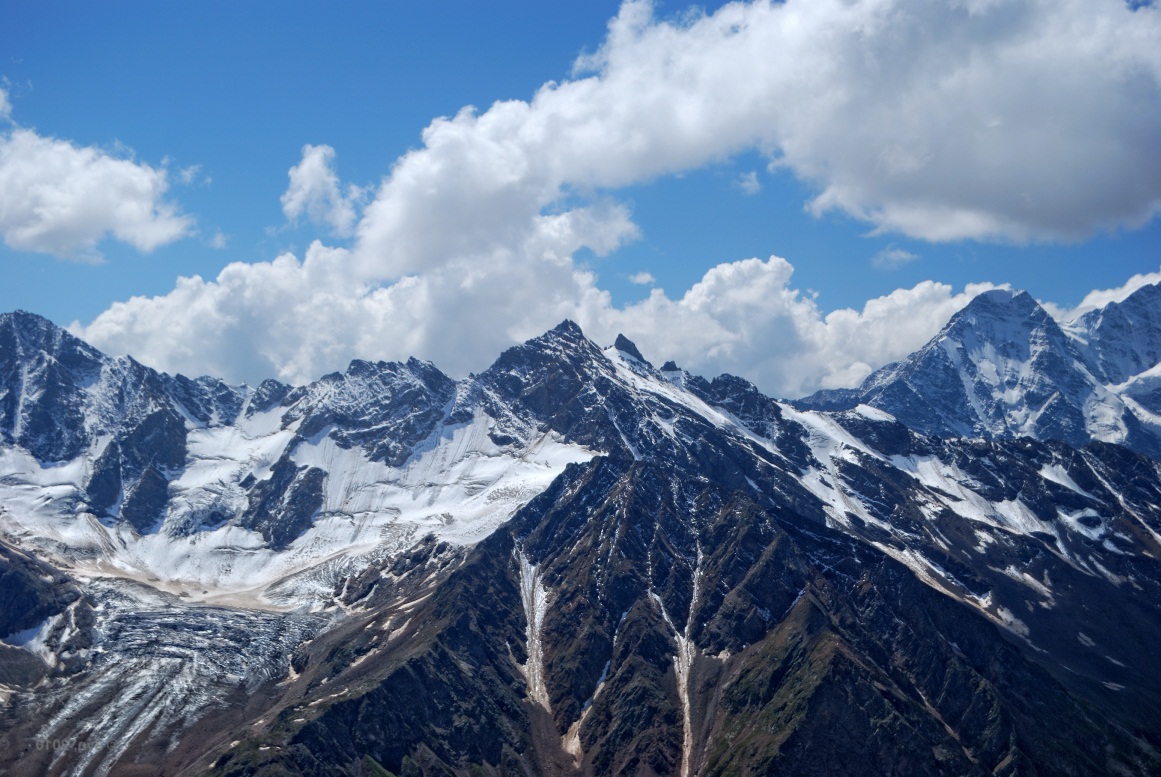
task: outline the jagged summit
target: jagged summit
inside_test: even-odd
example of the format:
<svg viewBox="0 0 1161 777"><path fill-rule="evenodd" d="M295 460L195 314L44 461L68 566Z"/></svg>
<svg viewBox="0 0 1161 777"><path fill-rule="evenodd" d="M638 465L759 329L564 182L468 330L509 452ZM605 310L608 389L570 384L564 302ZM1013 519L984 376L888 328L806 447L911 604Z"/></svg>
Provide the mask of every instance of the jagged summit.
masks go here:
<svg viewBox="0 0 1161 777"><path fill-rule="evenodd" d="M1019 315L1036 315L1043 309L1030 294L1023 290L1002 288L997 288L982 292L974 297L959 313L969 313L990 309L1002 316Z"/></svg>
<svg viewBox="0 0 1161 777"><path fill-rule="evenodd" d="M1026 292L997 289L985 292L977 296L951 318L940 333L934 338L934 342L955 342L972 351L989 345L1004 353L1005 358L1029 359L1037 352L1046 348L1068 354L1083 364L1083 359L1078 350L1047 311Z"/></svg>
<svg viewBox="0 0 1161 777"><path fill-rule="evenodd" d="M56 363L61 368L72 371L91 372L102 359L102 355L94 348L44 317L21 310L10 313L0 314L0 369L9 370L18 362L38 361L43 366L46 359Z"/></svg>
<svg viewBox="0 0 1161 777"><path fill-rule="evenodd" d="M534 341L546 338L557 339L561 339L569 341L575 341L586 338L584 333L579 325L570 319L564 319L557 325L539 337L534 339Z"/></svg>
<svg viewBox="0 0 1161 777"><path fill-rule="evenodd" d="M614 347L622 353L635 359L643 365L651 367L652 365L643 357L635 344L622 334L618 334L614 343Z"/></svg>
<svg viewBox="0 0 1161 777"><path fill-rule="evenodd" d="M22 309L6 313L0 313L0 327L12 327L17 331L29 337L30 340L44 342L58 340L83 342L43 316Z"/></svg>

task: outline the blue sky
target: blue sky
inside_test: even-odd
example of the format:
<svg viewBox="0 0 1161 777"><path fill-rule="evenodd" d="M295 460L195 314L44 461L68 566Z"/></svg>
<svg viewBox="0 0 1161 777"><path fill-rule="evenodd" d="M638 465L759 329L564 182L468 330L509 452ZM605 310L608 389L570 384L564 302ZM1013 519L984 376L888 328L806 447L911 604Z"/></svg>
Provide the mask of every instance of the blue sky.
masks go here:
<svg viewBox="0 0 1161 777"><path fill-rule="evenodd" d="M0 77L7 79L14 121L47 135L111 149L127 146L138 160L155 166L168 158L171 170L200 166L195 184L171 188L172 197L197 218L200 239L180 241L146 255L111 240L100 245L107 262L94 268L0 247L4 274L22 281L0 288L0 309L27 308L64 324L93 318L112 302L137 294L165 294L178 274L213 276L228 262L268 259L289 248L302 247L313 238L312 229L288 230L278 202L304 143L326 143L338 149L340 170L347 179L371 185L387 173L394 158L420 143L420 131L436 116L453 114L468 103L486 107L497 99L529 97L545 80L566 77L578 53L599 43L618 3L458 2L226 2L168 3L129 1L107 6L86 2L16 2L0 1ZM216 250L205 244L219 231L229 235L226 249Z"/></svg>
<svg viewBox="0 0 1161 777"><path fill-rule="evenodd" d="M848 383L926 339L981 284L1010 284L1066 308L1161 264L1161 150L1161 72L1158 9L1107 2L964 2L962 14L903 0L736 5L590 2L369 2L29 3L0 0L0 76L7 103L7 159L82 150L135 166L105 172L165 181L143 196L146 214L130 225L108 201L121 195L114 184L99 184L73 223L21 237L19 216L2 216L0 308L40 312L113 352L129 352L158 367L252 381L271 374L300 382L355 358L402 358L414 352L455 373L484 366L504 344L573 316L598 340L624 328L657 361L676 356L698 371L744 373L775 394ZM475 105L479 120L498 99L529 102L547 81L573 86L588 78L592 91L557 89L539 107L496 120L514 133L549 132L583 112L612 143L640 143L605 166L597 142L591 156L539 136L505 151L496 176L524 175L509 189L463 184L421 135L433 120ZM642 96L684 103L683 66L712 75L719 66L736 72L690 83L691 129L631 113ZM468 120L445 125L446 136L470 149L492 130ZM384 185L409 150L415 176L433 176L426 189ZM963 62L993 65L924 75L948 45L963 47ZM990 111L1005 137L992 143L959 128ZM299 213L287 210L288 170L304 164ZM587 220L564 237L540 217L563 214ZM259 267L232 286L214 281L230 263ZM1079 34L1092 34L1090 59L1058 53ZM423 233L389 220L398 213L433 217ZM973 112L962 117L955 79L969 80ZM305 145L329 147L310 175L305 169ZM577 56L601 51L609 56L575 72ZM343 230L333 226L336 202L353 214ZM196 275L208 285L179 292L179 277ZM3 178L16 198L33 177ZM721 29L726 23L747 28L735 46ZM1107 39L1090 32L1094 12L1108 23ZM682 297L701 280L709 302ZM620 13L622 36L605 39L610 21ZM444 238L463 226L467 247ZM880 297L891 314L863 307ZM825 192L830 206L807 207Z"/></svg>

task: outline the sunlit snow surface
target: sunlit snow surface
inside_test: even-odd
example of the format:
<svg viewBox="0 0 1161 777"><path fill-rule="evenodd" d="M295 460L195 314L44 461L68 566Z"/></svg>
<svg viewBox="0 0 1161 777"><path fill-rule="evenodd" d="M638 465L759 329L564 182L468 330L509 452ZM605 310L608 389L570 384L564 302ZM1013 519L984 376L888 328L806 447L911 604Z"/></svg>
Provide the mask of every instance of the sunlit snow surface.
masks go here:
<svg viewBox="0 0 1161 777"><path fill-rule="evenodd" d="M543 489L570 463L588 460L593 454L546 432L519 449L498 446L488 437L490 418L480 412L470 423L442 427L400 468L369 461L361 448L342 449L330 437L299 443L289 453L296 464L318 467L328 473L324 485L324 504L312 527L281 552L269 548L259 533L228 523L209 530L189 531L190 517L213 509L228 516L239 514L246 504L246 494L239 483L250 474L259 480L269 477L271 466L295 440L295 431L278 428L277 420L261 414L238 426L194 429L190 434L188 467L171 486L170 506L158 532L141 535L123 523L107 524L77 508L91 459L83 458L62 466L41 468L31 456L10 447L0 452L0 530L24 547L34 547L76 576L131 578L190 601L264 608L289 608L321 604L338 581L372 560L406 550L429 533L456 544L472 544L485 537Z"/></svg>

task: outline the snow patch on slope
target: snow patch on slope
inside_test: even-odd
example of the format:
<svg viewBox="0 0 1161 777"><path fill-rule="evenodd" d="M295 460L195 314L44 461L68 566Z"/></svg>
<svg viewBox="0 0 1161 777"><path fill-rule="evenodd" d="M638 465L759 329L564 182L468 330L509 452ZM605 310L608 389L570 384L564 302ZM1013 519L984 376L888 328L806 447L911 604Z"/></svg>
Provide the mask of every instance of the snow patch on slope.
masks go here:
<svg viewBox="0 0 1161 777"><path fill-rule="evenodd" d="M527 659L521 669L526 678L529 697L547 711L552 712L544 675L544 659L542 633L550 595L539 574L538 566L531 563L521 550L517 550L520 578L521 600L526 619Z"/></svg>

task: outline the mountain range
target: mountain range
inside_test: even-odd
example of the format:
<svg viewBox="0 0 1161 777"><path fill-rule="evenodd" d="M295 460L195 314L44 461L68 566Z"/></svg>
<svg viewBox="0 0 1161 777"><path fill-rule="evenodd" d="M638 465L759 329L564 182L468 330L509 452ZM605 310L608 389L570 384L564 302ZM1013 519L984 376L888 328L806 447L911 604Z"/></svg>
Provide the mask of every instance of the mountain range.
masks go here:
<svg viewBox="0 0 1161 777"><path fill-rule="evenodd" d="M1150 286L1061 326L1027 294L993 290L975 298L915 355L874 372L860 387L778 402L739 377L700 378L669 362L658 369L624 336L601 348L570 321L504 353L484 372L456 381L428 362L360 362L299 388L268 380L256 388L162 374L126 357L109 357L42 318L18 311L0 319L0 774L427 775L1146 775L1161 772L1161 364L1161 288Z"/></svg>
<svg viewBox="0 0 1161 777"><path fill-rule="evenodd" d="M945 437L1028 438L1062 440L1078 447L1091 440L1119 443L1157 459L1161 452L1161 400L1158 365L1161 360L1161 287L1153 284L1060 326L1028 293L997 290L982 293L952 318L936 337L904 361L885 366L868 377L858 389L823 390L796 403L799 407L825 410L848 409L862 403L885 410L916 431Z"/></svg>

